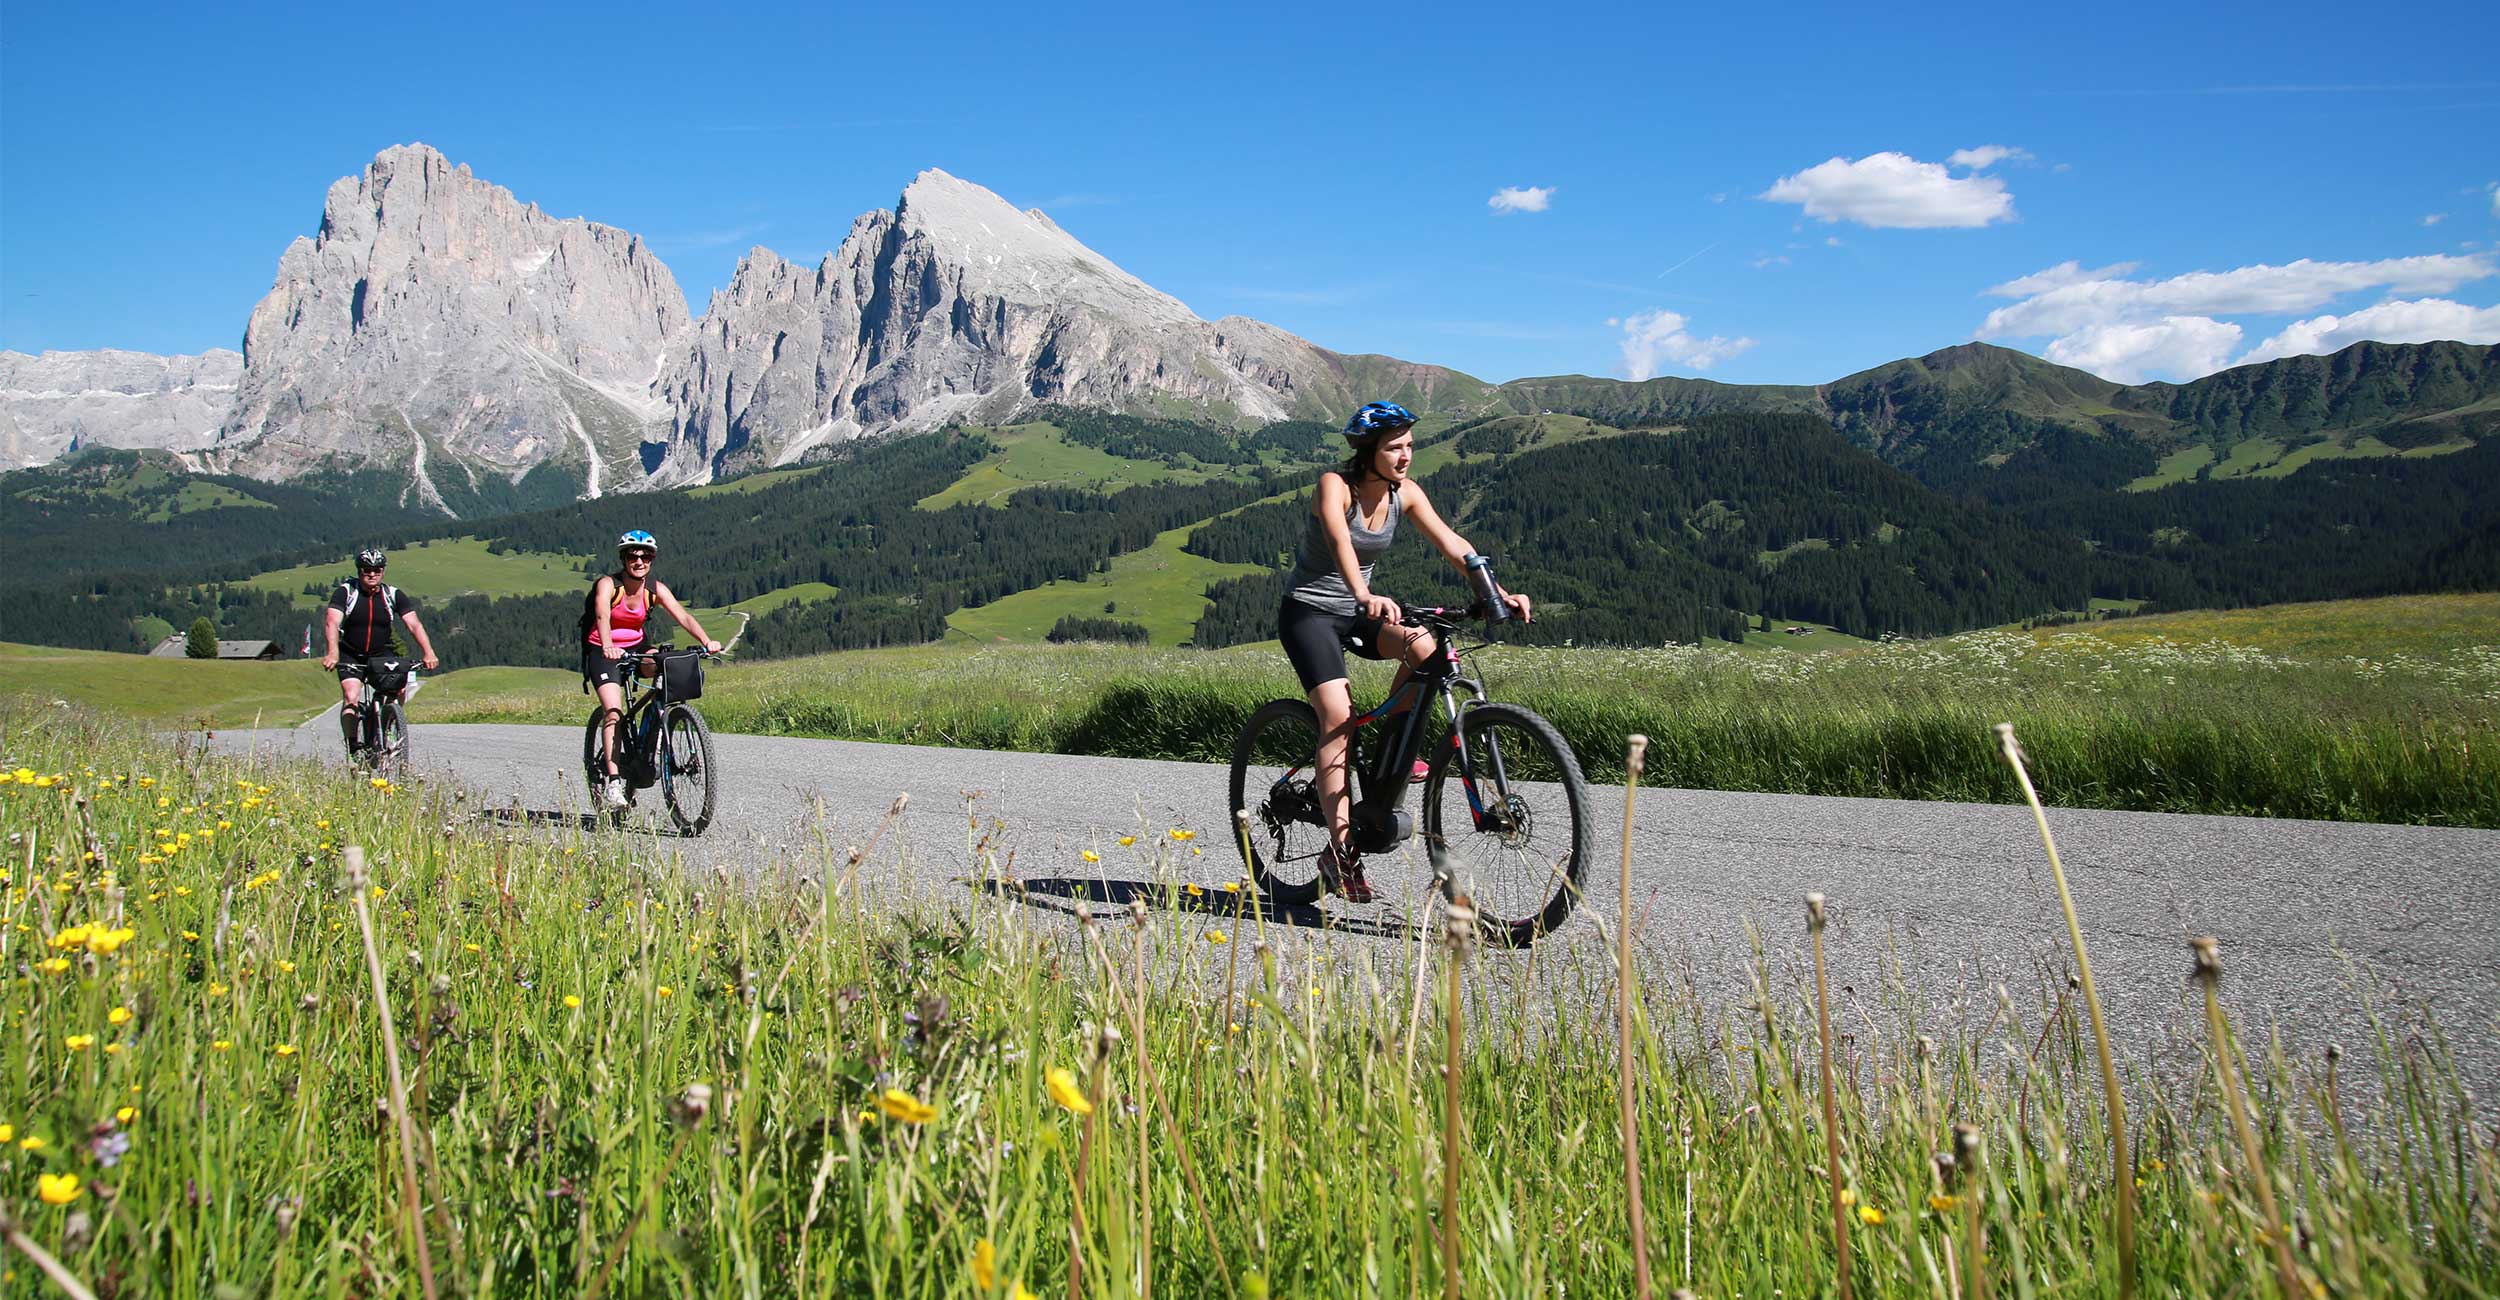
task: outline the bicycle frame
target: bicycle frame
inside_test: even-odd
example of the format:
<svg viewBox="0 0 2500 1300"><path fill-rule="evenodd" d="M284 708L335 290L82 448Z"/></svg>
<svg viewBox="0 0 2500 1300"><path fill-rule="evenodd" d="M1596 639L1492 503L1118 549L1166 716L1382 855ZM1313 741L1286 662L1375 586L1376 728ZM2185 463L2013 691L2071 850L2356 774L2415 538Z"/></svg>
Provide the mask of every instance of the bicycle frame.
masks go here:
<svg viewBox="0 0 2500 1300"><path fill-rule="evenodd" d="M1436 674L1410 673L1406 682L1375 708L1348 720L1345 737L1350 750L1362 728L1394 717L1404 702L1404 722L1391 733L1391 742L1378 750L1370 764L1350 767L1349 780L1359 780L1361 797L1353 801L1352 822L1396 829L1411 782L1408 775L1424 746L1431 690L1437 687L1458 763L1458 775L1476 828L1506 831L1507 798L1486 801L1479 789L1476 756L1469 752L1461 725L1465 711L1487 702L1488 696L1480 680L1465 671L1453 616L1466 612L1432 607L1405 610L1417 623L1435 632L1445 670ZM1496 791L1507 791L1508 784L1498 745L1488 745L1489 780ZM1275 784L1282 786L1292 782L1316 764L1314 760L1286 771ZM1404 840L1412 829L1398 829L1390 841ZM1468 649L1480 649L1492 643L1481 642Z"/></svg>
<svg viewBox="0 0 2500 1300"><path fill-rule="evenodd" d="M657 673L646 682L639 670L643 661L657 662L661 655L669 652L668 646L627 651L618 661L625 670L620 676L621 699L614 742L614 758L621 773L629 768L628 759L654 756L659 746L659 721L666 706L673 702L667 694L665 673ZM656 774L659 768L655 762L650 769Z"/></svg>

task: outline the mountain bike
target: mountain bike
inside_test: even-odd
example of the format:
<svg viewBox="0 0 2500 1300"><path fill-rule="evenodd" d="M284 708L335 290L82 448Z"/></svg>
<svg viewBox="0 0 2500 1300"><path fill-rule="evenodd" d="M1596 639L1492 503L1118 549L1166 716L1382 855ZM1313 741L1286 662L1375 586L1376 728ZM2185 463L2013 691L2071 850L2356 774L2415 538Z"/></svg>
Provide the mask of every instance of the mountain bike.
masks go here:
<svg viewBox="0 0 2500 1300"><path fill-rule="evenodd" d="M411 751L401 695L408 687L414 661L394 656L368 656L355 661L354 675L365 684L355 709L358 739L347 747L350 761L373 769L392 779L402 779L410 772Z"/></svg>
<svg viewBox="0 0 2500 1300"><path fill-rule="evenodd" d="M1417 820L1403 808L1416 757L1425 751L1431 701L1437 697L1450 724L1432 739L1420 813L1423 842L1444 897L1471 896L1485 940L1503 946L1526 946L1563 923L1582 891L1589 796L1577 758L1557 729L1529 709L1490 701L1481 680L1464 669L1461 654L1493 644L1488 638L1462 650L1456 634L1463 621L1486 616L1486 601L1468 610L1400 605L1403 620L1434 632L1440 653L1379 706L1349 721L1348 762L1353 798L1349 830L1351 847L1364 854L1386 853L1414 835ZM1331 883L1321 875L1321 853L1329 840L1317 784L1318 717L1307 700L1287 698L1261 705L1235 740L1230 776L1231 809L1247 816L1252 877L1278 907L1307 906ZM1357 753L1364 727L1387 721L1386 734L1367 757Z"/></svg>
<svg viewBox="0 0 2500 1300"><path fill-rule="evenodd" d="M639 791L657 787L673 824L681 835L700 836L711 821L716 803L716 769L710 728L691 702L702 694L706 649L697 648L630 650L619 658L625 703L616 738L618 775L625 780L627 807L610 810L611 823L622 825ZM607 776L602 731L602 709L595 703L584 733L584 768L594 807L600 806Z"/></svg>

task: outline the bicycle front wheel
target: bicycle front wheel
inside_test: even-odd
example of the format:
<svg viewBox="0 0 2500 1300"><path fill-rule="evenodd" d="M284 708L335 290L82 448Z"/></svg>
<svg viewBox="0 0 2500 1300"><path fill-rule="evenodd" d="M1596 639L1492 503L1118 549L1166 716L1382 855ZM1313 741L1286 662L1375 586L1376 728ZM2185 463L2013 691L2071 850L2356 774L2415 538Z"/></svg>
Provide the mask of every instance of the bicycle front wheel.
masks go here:
<svg viewBox="0 0 2500 1300"><path fill-rule="evenodd" d="M1422 826L1430 857L1447 896L1470 895L1487 942L1502 946L1525 946L1561 925L1582 893L1589 794L1575 755L1551 724L1533 712L1510 705L1486 704L1465 710L1454 736L1439 748L1424 792Z"/></svg>
<svg viewBox="0 0 2500 1300"><path fill-rule="evenodd" d="M377 733L371 749L375 766L386 778L396 781L405 779L412 771L409 735L401 705L397 700L386 698L379 703Z"/></svg>
<svg viewBox="0 0 2500 1300"><path fill-rule="evenodd" d="M1316 786L1316 757L1319 735L1316 713L1305 700L1277 699L1259 708L1235 740L1229 783L1230 809L1238 817L1246 814L1251 876L1275 906L1296 907L1311 904L1321 893L1320 853L1329 841Z"/></svg>
<svg viewBox="0 0 2500 1300"><path fill-rule="evenodd" d="M701 835L715 813L717 775L709 726L692 707L671 704L663 718L660 752L660 782L665 804L681 835Z"/></svg>

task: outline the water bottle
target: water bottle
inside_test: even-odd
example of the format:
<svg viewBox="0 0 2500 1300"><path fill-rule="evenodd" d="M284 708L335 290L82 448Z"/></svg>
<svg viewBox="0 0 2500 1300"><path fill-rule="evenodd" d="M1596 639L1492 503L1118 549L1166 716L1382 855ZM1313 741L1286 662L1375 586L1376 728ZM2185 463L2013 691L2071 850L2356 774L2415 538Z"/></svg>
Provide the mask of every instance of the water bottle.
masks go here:
<svg viewBox="0 0 2500 1300"><path fill-rule="evenodd" d="M1488 621L1497 624L1507 621L1510 617L1508 606L1501 598L1500 592L1491 572L1489 559L1481 554L1471 554L1465 558L1468 581L1475 596L1482 606Z"/></svg>

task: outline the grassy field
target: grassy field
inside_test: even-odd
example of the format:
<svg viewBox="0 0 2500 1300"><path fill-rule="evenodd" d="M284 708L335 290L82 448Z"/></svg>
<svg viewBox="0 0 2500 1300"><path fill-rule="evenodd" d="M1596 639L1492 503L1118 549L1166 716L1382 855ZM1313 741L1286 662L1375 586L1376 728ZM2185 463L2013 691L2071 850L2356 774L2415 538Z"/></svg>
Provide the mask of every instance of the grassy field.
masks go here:
<svg viewBox="0 0 2500 1300"><path fill-rule="evenodd" d="M1118 619L1146 626L1154 645L1177 646L1187 644L1208 603L1203 593L1214 581L1261 572L1265 566L1221 563L1181 550L1191 533L1204 524L1202 520L1161 534L1146 548L1112 559L1109 572L1082 582L1056 581L982 605L957 611L948 620L949 628L976 643L1041 641L1062 616ZM1106 614L1106 603L1117 607Z"/></svg>
<svg viewBox="0 0 2500 1300"><path fill-rule="evenodd" d="M1036 423L1000 427L987 432L1001 445L999 450L975 465L944 490L916 503L925 511L972 503L1000 504L1016 490L1042 484L1058 484L1107 491L1162 481L1200 482L1209 475L1182 471L1151 461L1129 459L1067 441L1055 425Z"/></svg>
<svg viewBox="0 0 2500 1300"><path fill-rule="evenodd" d="M749 474L724 482L705 485L687 490L690 496L710 496L750 493L824 471L828 466L818 465L769 470Z"/></svg>
<svg viewBox="0 0 2500 1300"><path fill-rule="evenodd" d="M0 643L0 689L104 709L161 725L231 727L294 724L321 711L337 698L336 678L309 661L206 661Z"/></svg>
<svg viewBox="0 0 2500 1300"><path fill-rule="evenodd" d="M1728 648L1494 650L1474 660L1495 696L1534 707L1560 726L1593 774L1609 774L1631 732L1652 737L1649 770L1658 783L1696 788L2001 802L2017 797L1988 737L1993 722L2014 721L2037 759L2050 801L2075 806L2500 827L2500 595L2405 598L2123 620L2030 632L1996 631L1811 654ZM1080 646L947 646L840 654L724 668L713 677L703 709L722 730L1227 762L1232 734L1261 701L1298 692L1274 649L1243 646L1220 652ZM444 720L571 722L573 699L518 693L438 715ZM1377 698L1387 670L1356 664L1358 697Z"/></svg>
<svg viewBox="0 0 2500 1300"><path fill-rule="evenodd" d="M2189 481L2214 460L2213 448L2204 444L2194 444L2161 458L2154 473L2134 480L2127 484L2125 490L2132 492L2148 491L2175 483Z"/></svg>
<svg viewBox="0 0 2500 1300"><path fill-rule="evenodd" d="M508 596L580 591L588 586L578 557L527 552L490 553L485 542L472 537L423 542L391 552L387 581L429 604L460 595ZM337 561L268 572L251 578L243 585L291 595L298 609L317 609L328 597L304 593L307 584L329 584L353 575L352 557L342 554Z"/></svg>
<svg viewBox="0 0 2500 1300"><path fill-rule="evenodd" d="M1663 1295L1951 1297L1983 1275L1998 1295L2118 1296L2121 1243L2133 1243L2141 1295L2273 1295L2482 1297L2500 1289L2499 1161L2433 1027L2399 1016L2335 1064L2287 1055L2171 999L2143 1000L2204 1055L2183 1077L2131 1076L2127 1156L2115 1152L2080 1006L2056 971L1967 992L1987 1020L1914 1005L1875 969L1820 970L1800 954L1802 922L1754 938L1753 993L1739 1005L1703 995L1683 945L1640 959L1625 982L1594 962L1475 951L1430 908L1415 941L1310 945L1271 924L1202 827L1153 827L1100 855L1147 882L1133 915L1077 930L1039 910L1065 901L1009 882L996 824L967 838L963 888L939 899L890 896L875 845L760 848L750 882L723 887L640 836L500 825L451 792L181 752L79 711L0 703L0 805L14 837L0 937L13 966L0 1087L0 1202L10 1294L35 1294L39 1269L100 1294L413 1297L424 1295L1025 1297L1631 1295L1640 1257ZM1087 873L1073 855L1026 876ZM2120 1235L2122 1193L2141 1227Z"/></svg>

